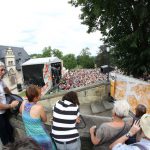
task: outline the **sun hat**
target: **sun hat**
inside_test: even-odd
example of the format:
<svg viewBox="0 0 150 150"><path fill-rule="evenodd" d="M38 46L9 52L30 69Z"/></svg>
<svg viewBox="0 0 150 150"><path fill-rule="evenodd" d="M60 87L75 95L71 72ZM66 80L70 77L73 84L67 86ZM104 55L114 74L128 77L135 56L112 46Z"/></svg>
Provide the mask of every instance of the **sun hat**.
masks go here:
<svg viewBox="0 0 150 150"><path fill-rule="evenodd" d="M142 131L143 131L145 136L148 138L150 138L150 114L145 114L141 117L140 121L140 125L142 129Z"/></svg>

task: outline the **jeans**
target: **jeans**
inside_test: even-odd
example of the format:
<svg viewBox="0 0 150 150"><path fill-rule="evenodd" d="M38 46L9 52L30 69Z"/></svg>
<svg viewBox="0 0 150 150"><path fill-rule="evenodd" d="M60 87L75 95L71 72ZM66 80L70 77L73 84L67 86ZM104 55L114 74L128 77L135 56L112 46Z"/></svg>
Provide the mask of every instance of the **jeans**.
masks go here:
<svg viewBox="0 0 150 150"><path fill-rule="evenodd" d="M57 150L81 150L81 142L79 137L77 140L77 141L74 142L69 144L65 144L67 143L65 142L62 144L56 142Z"/></svg>

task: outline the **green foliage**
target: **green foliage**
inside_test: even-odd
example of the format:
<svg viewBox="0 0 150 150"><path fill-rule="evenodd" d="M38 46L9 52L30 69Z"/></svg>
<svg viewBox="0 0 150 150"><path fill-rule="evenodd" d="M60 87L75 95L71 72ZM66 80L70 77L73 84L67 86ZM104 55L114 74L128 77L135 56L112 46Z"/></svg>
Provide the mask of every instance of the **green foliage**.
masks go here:
<svg viewBox="0 0 150 150"><path fill-rule="evenodd" d="M77 64L83 67L84 68L94 68L94 57L90 57L91 53L89 52L89 48L84 48L86 49L82 49L82 51L81 51L79 56L77 56Z"/></svg>
<svg viewBox="0 0 150 150"><path fill-rule="evenodd" d="M131 74L137 77L141 77L145 71L146 72L150 73L150 10L150 0L133 0L129 1L119 0L70 0L70 4L76 7L81 6L81 10L80 19L82 20L82 24L88 25L88 33L98 30L102 33L103 37L102 39L104 43L112 47L113 47L111 52L115 64L129 75Z"/></svg>
<svg viewBox="0 0 150 150"><path fill-rule="evenodd" d="M25 91L21 91L18 95L22 97L25 97L26 96Z"/></svg>
<svg viewBox="0 0 150 150"><path fill-rule="evenodd" d="M63 52L57 49L53 49L52 52L52 53L54 57L58 57L60 59L64 58L63 57Z"/></svg>
<svg viewBox="0 0 150 150"><path fill-rule="evenodd" d="M42 58L43 57L51 57L52 55L52 50L50 46L49 47L45 47L43 50Z"/></svg>
<svg viewBox="0 0 150 150"><path fill-rule="evenodd" d="M64 56L63 59L63 64L66 69L73 69L77 66L77 62L74 54L68 54Z"/></svg>
<svg viewBox="0 0 150 150"><path fill-rule="evenodd" d="M77 59L74 54L68 54L64 56L63 57L63 52L57 49L51 49L50 45L49 47L45 47L42 54L32 54L31 56L32 58L47 57L55 56L63 60L63 65L68 69L73 69L77 67L80 68L94 68L95 62L95 57L89 56L92 54L89 52L89 48L82 49L82 50L79 56L77 56Z"/></svg>
<svg viewBox="0 0 150 150"><path fill-rule="evenodd" d="M108 65L108 58L109 56L107 55L110 55L105 52L103 52L99 51L99 52L95 59L95 62L98 68L99 67L104 65Z"/></svg>
<svg viewBox="0 0 150 150"><path fill-rule="evenodd" d="M31 53L30 58L42 58L42 54L32 54Z"/></svg>

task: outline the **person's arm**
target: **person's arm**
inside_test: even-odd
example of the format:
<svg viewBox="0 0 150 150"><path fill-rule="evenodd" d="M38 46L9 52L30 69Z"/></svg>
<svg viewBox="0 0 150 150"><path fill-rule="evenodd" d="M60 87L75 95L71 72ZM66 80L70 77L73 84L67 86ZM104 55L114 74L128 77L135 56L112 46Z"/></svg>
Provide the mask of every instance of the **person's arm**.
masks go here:
<svg viewBox="0 0 150 150"><path fill-rule="evenodd" d="M45 122L47 121L47 116L43 106L41 104L40 106L40 116L42 121Z"/></svg>
<svg viewBox="0 0 150 150"><path fill-rule="evenodd" d="M22 114L24 107L24 106L27 101L28 100L23 100L23 101L19 109L19 112Z"/></svg>
<svg viewBox="0 0 150 150"><path fill-rule="evenodd" d="M134 135L140 130L139 121L135 121L133 125L128 133L128 134L129 136L128 136L127 135L127 134L121 137L111 144L109 147L111 149L116 145L120 143L120 144L124 144L125 142L126 141L130 138L128 137L130 136L131 137Z"/></svg>
<svg viewBox="0 0 150 150"><path fill-rule="evenodd" d="M10 104L4 104L0 103L0 110L4 110L13 108L17 106L18 105L18 101L14 101Z"/></svg>
<svg viewBox="0 0 150 150"><path fill-rule="evenodd" d="M18 102L16 101L14 101L10 104L4 104L0 102L0 110L4 110L13 108L17 106L18 104ZM5 93L10 94L11 93L9 89L3 81L2 83L2 88L3 88Z"/></svg>
<svg viewBox="0 0 150 150"><path fill-rule="evenodd" d="M4 104L0 103L0 110L4 110L9 109L11 108L11 104Z"/></svg>
<svg viewBox="0 0 150 150"><path fill-rule="evenodd" d="M80 115L79 106L77 106L77 114L76 123L80 123L81 120Z"/></svg>
<svg viewBox="0 0 150 150"><path fill-rule="evenodd" d="M79 115L76 119L76 123L80 123L81 119Z"/></svg>
<svg viewBox="0 0 150 150"><path fill-rule="evenodd" d="M100 140L100 139L97 138L95 134L95 132L96 126L94 126L90 128L90 132L91 138L92 143L95 145L99 144Z"/></svg>

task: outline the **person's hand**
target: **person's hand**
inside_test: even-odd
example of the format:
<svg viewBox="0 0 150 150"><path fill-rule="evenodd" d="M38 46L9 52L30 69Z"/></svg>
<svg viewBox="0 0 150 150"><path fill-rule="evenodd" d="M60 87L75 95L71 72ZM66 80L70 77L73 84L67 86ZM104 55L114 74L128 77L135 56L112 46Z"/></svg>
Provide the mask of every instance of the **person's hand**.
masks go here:
<svg viewBox="0 0 150 150"><path fill-rule="evenodd" d="M76 123L80 123L81 119L82 118L78 117L77 116Z"/></svg>
<svg viewBox="0 0 150 150"><path fill-rule="evenodd" d="M140 127L140 121L138 120L139 121L135 121L131 128L129 132L130 132L131 136L135 135L141 128Z"/></svg>
<svg viewBox="0 0 150 150"><path fill-rule="evenodd" d="M16 100L14 101L12 101L10 105L12 109L13 108L17 106L19 102Z"/></svg>
<svg viewBox="0 0 150 150"><path fill-rule="evenodd" d="M90 129L90 134L91 134L95 133L96 127L97 126L92 126Z"/></svg>

